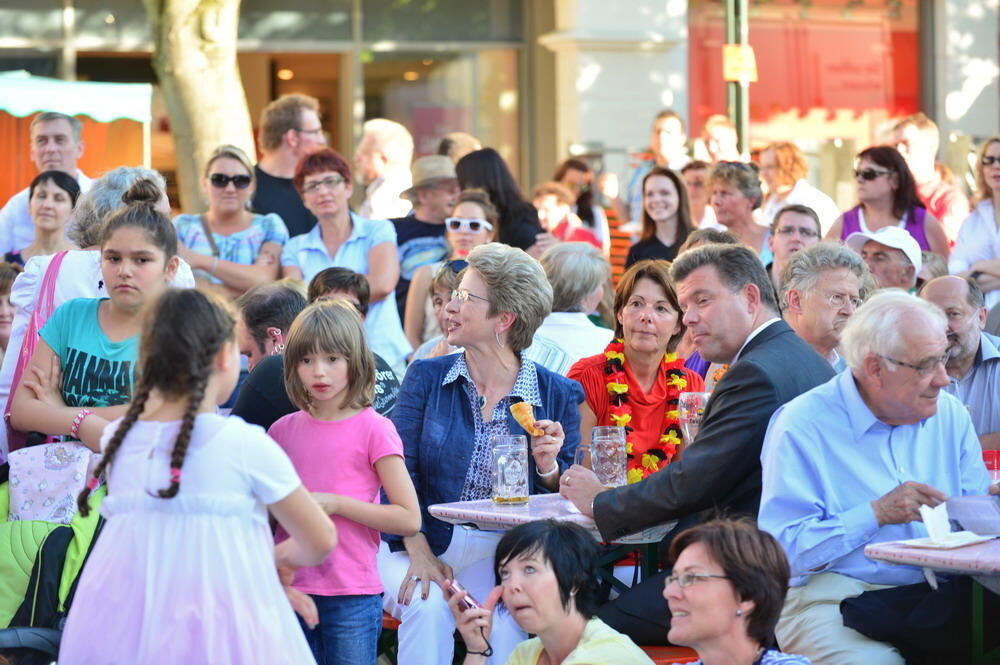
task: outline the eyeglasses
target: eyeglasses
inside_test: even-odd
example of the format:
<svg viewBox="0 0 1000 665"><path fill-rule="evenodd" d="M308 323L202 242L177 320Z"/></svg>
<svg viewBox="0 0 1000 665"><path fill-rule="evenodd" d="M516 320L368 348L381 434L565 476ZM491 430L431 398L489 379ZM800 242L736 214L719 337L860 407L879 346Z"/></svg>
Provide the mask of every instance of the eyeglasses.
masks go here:
<svg viewBox="0 0 1000 665"><path fill-rule="evenodd" d="M888 170L882 170L871 168L861 170L857 168L854 173L856 179L860 178L866 181L872 181L881 176L893 173Z"/></svg>
<svg viewBox="0 0 1000 665"><path fill-rule="evenodd" d="M231 182L237 190L242 190L248 188L252 182L251 176L247 175L235 175L229 176L219 173L214 173L209 176L209 180L212 186L216 188L223 189Z"/></svg>
<svg viewBox="0 0 1000 665"><path fill-rule="evenodd" d="M461 231L477 233L481 230L492 231L494 226L488 221L475 219L463 219L450 217L445 220L446 226L448 231L456 232Z"/></svg>
<svg viewBox="0 0 1000 665"><path fill-rule="evenodd" d="M322 127L318 128L310 129L295 129L296 132L306 134L318 135L322 135L323 131Z"/></svg>
<svg viewBox="0 0 1000 665"><path fill-rule="evenodd" d="M861 306L863 302L861 298L838 292L825 297L827 302L833 307L839 310L843 308L849 303L855 310Z"/></svg>
<svg viewBox="0 0 1000 665"><path fill-rule="evenodd" d="M777 235L790 236L797 233L803 237L808 238L819 237L820 234L816 231L811 229L791 226L780 227L776 232Z"/></svg>
<svg viewBox="0 0 1000 665"><path fill-rule="evenodd" d="M693 584L702 580L711 578L720 579L728 579L728 577L723 575L716 575L704 573L685 573L678 575L670 575L665 579L666 587L675 582L680 588L688 588Z"/></svg>
<svg viewBox="0 0 1000 665"><path fill-rule="evenodd" d="M879 357L892 363L912 369L918 373L922 377L926 376L935 370L939 366L945 366L950 356L947 354L934 358L930 358L917 365L905 362L886 356L879 354L875 354Z"/></svg>
<svg viewBox="0 0 1000 665"><path fill-rule="evenodd" d="M302 189L304 193L311 194L317 192L320 188L333 189L346 182L342 175L332 175L320 180L316 180L304 185Z"/></svg>
<svg viewBox="0 0 1000 665"><path fill-rule="evenodd" d="M989 166L995 164L1000 164L1000 156L986 155L981 158L981 164L985 166Z"/></svg>
<svg viewBox="0 0 1000 665"><path fill-rule="evenodd" d="M457 299L463 304L468 302L470 298L489 303L490 301L486 298L471 293L466 289L457 289L452 291L452 299Z"/></svg>

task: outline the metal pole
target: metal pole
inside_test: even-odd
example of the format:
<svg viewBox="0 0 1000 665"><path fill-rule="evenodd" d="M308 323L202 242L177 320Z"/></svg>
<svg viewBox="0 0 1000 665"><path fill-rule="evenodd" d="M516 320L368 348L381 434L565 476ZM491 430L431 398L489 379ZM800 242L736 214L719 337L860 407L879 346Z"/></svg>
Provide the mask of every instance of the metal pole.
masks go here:
<svg viewBox="0 0 1000 665"><path fill-rule="evenodd" d="M62 30L62 45L60 54L59 77L65 80L75 80L76 76L75 22L75 12L73 0L63 0L61 16Z"/></svg>
<svg viewBox="0 0 1000 665"><path fill-rule="evenodd" d="M738 136L738 148L742 154L747 154L749 145L749 81L727 82L727 114L736 127ZM748 0L726 0L726 39L729 44L748 44L749 27L748 22Z"/></svg>

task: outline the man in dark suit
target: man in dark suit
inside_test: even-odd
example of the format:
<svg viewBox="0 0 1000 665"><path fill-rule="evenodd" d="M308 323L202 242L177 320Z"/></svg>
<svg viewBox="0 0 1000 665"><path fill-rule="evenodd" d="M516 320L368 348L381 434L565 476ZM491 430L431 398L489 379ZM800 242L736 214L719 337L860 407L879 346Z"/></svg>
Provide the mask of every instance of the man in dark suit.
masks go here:
<svg viewBox="0 0 1000 665"><path fill-rule="evenodd" d="M772 285L758 257L746 247L730 245L709 245L681 254L671 268L684 321L701 356L709 361L730 364L708 402L697 438L668 466L638 483L605 491L590 470L576 465L562 475L560 491L584 514L593 516L604 539L610 541L652 526L687 517L690 522L702 511L721 511L728 515L757 515L761 493L760 453L769 418L779 406L833 377L832 366L780 319ZM635 587L598 612L604 621L642 645L665 644L670 617L663 591L667 570Z"/></svg>

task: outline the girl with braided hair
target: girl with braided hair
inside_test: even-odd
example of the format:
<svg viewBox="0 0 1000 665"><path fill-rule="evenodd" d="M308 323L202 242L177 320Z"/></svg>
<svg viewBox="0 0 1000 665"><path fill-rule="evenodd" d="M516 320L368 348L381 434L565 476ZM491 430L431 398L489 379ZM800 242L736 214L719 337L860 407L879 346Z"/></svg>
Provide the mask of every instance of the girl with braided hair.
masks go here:
<svg viewBox="0 0 1000 665"><path fill-rule="evenodd" d="M372 409L375 380L375 361L366 341L362 319L354 307L343 299L314 303L301 312L290 327L285 353L284 380L289 397L302 410L282 417L273 424L268 433L284 448L306 485L336 528L341 540L338 549L321 564L296 571L292 587L311 596L318 609L319 625L305 633L319 665L369 665L375 662L382 612L382 586L376 562L381 532L413 537L420 530L421 516L417 495L403 459L403 445L392 422ZM380 490L384 487L388 503L380 504ZM278 539L287 535L279 528Z"/></svg>
<svg viewBox="0 0 1000 665"><path fill-rule="evenodd" d="M123 196L126 205L109 216L101 231L101 272L109 298L78 298L61 304L40 330L37 345L14 395L11 410L11 426L18 430L55 436L68 435L96 451L99 438L107 422L123 415L132 393L133 371L137 353L141 308L160 294L173 278L178 268L177 237L170 220L155 207L162 191L149 179L139 179Z"/></svg>
<svg viewBox="0 0 1000 665"><path fill-rule="evenodd" d="M149 308L142 327L137 388L125 416L107 426L99 440L104 454L88 486L92 489L103 472L109 489L100 510L107 520L81 576L62 639L59 661L77 664L193 663L288 664L315 663L288 601L301 608L307 622L316 623L316 609L305 595L283 591L279 575L288 580L296 568L320 564L336 544L336 529L302 485L287 455L258 427L214 413L235 388L240 366L232 313L222 301L197 291L169 289ZM268 522L268 508L290 537L275 548ZM80 512L88 513L88 490L79 497Z"/></svg>

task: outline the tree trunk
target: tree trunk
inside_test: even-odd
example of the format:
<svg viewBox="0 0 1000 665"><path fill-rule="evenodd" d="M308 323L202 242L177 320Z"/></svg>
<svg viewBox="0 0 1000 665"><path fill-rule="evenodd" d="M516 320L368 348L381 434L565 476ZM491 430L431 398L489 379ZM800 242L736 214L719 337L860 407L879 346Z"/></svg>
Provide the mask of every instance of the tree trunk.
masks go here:
<svg viewBox="0 0 1000 665"><path fill-rule="evenodd" d="M202 170L211 152L220 145L229 143L240 147L255 161L255 149L250 116L236 58L236 46L240 0L144 0L149 17L154 45L153 64L165 97L174 141L182 209L186 212L202 212L206 206L201 188Z"/></svg>

